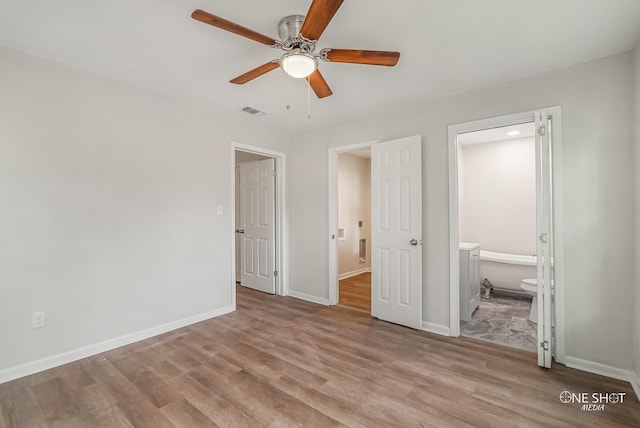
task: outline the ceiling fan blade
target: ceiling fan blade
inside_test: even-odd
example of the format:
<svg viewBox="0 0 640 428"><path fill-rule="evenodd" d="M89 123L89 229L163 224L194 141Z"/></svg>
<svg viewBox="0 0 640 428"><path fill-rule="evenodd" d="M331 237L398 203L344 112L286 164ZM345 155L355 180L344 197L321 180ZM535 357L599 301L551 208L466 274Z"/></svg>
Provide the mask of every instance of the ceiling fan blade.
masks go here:
<svg viewBox="0 0 640 428"><path fill-rule="evenodd" d="M264 64L241 75L231 80L230 83L239 84L243 84L248 82L262 75L279 67L279 63L275 60Z"/></svg>
<svg viewBox="0 0 640 428"><path fill-rule="evenodd" d="M359 50L343 49L324 49L321 54L326 53L327 60L331 62L337 62L385 66L395 66L399 60L400 52L382 51Z"/></svg>
<svg viewBox="0 0 640 428"><path fill-rule="evenodd" d="M327 97L333 94L331 90L326 81L318 69L316 69L309 77L309 84L315 93L318 98L322 98Z"/></svg>
<svg viewBox="0 0 640 428"><path fill-rule="evenodd" d="M303 24L300 31L301 34L308 39L313 40L318 40L343 2L343 0L313 0L313 1L307 13Z"/></svg>
<svg viewBox="0 0 640 428"><path fill-rule="evenodd" d="M275 40L269 37L237 24L215 15L209 13L200 9L195 9L191 16L194 19L213 26L236 34L266 45L271 46L276 44Z"/></svg>

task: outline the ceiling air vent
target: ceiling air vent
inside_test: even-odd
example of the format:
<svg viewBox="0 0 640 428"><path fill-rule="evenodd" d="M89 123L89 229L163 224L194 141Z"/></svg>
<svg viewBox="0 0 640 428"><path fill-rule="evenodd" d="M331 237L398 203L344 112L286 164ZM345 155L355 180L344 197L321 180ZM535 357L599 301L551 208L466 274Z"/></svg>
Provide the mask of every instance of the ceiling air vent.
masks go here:
<svg viewBox="0 0 640 428"><path fill-rule="evenodd" d="M253 116L262 116L266 114L266 113L257 109L248 106L241 109L242 111L247 113Z"/></svg>

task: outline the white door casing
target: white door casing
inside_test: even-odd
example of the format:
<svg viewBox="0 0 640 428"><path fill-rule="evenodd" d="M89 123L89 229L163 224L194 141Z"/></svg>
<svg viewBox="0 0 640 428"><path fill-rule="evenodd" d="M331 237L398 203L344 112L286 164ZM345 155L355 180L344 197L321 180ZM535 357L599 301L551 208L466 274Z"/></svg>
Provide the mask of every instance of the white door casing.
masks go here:
<svg viewBox="0 0 640 428"><path fill-rule="evenodd" d="M553 352L552 329L552 299L553 275L552 232L552 204L551 191L552 187L550 139L552 132L552 118L545 110L535 112L536 140L536 173L537 241L538 318L538 365L550 369Z"/></svg>
<svg viewBox="0 0 640 428"><path fill-rule="evenodd" d="M418 329L422 327L422 181L421 136L413 136L372 145L371 182L372 224L372 316L388 321Z"/></svg>
<svg viewBox="0 0 640 428"><path fill-rule="evenodd" d="M241 285L268 293L275 294L275 206L274 202L275 182L275 159L266 159L261 161L249 162L240 164L240 226L239 233L241 237Z"/></svg>

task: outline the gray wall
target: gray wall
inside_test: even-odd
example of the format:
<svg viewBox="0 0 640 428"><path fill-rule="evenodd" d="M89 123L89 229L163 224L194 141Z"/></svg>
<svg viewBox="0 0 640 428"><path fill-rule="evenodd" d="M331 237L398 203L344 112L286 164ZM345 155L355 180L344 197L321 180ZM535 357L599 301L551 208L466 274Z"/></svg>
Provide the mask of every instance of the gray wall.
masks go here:
<svg viewBox="0 0 640 428"><path fill-rule="evenodd" d="M564 229L561 233L565 244L565 299L560 304L565 315L566 353L571 356L624 369L632 368L634 252L634 150L632 122L632 58L630 54L622 54L593 62L484 89L451 97L429 104L411 106L405 110L376 115L366 120L293 135L291 146L291 215L291 289L324 298L328 298L327 148L374 140L384 140L418 134L423 136L423 162L424 268L423 317L426 322L449 326L449 234L447 125L557 105L562 106L563 136L561 174L564 190L562 194ZM317 227L309 228L307 222L311 217Z"/></svg>
<svg viewBox="0 0 640 428"><path fill-rule="evenodd" d="M0 47L0 243L0 373L17 366L173 322L231 307L231 203L231 141L288 151L286 136L231 117L225 118L172 101L163 96ZM40 329L31 329L31 312L46 310L48 325ZM218 204L223 205L224 215L217 215Z"/></svg>

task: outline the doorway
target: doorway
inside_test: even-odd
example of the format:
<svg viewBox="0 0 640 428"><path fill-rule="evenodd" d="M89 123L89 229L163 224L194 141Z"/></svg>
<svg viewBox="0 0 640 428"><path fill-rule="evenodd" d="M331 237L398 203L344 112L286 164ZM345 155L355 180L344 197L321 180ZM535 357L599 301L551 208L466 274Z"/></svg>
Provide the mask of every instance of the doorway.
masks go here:
<svg viewBox="0 0 640 428"><path fill-rule="evenodd" d="M235 195L236 203L236 279L239 285L275 295L275 178L276 172L274 159L260 154L243 152L236 150L236 191Z"/></svg>
<svg viewBox="0 0 640 428"><path fill-rule="evenodd" d="M458 134L458 223L460 246L460 327L461 335L532 352L537 352L537 294L535 290L538 281L536 263L536 159L534 122Z"/></svg>
<svg viewBox="0 0 640 428"><path fill-rule="evenodd" d="M231 162L233 174L232 185L232 193L234 200L232 212L232 287L232 296L234 308L236 303L236 286L243 286L272 294L286 295L288 291L286 233L287 233L285 212L286 196L286 160L284 154L266 149L232 142Z"/></svg>
<svg viewBox="0 0 640 428"><path fill-rule="evenodd" d="M338 182L338 232L337 236L338 256L338 305L355 309L371 314L371 259L370 255L371 235L371 149L363 149L338 154L337 168Z"/></svg>
<svg viewBox="0 0 640 428"><path fill-rule="evenodd" d="M554 162L560 158L560 107L553 108L449 126L450 241L450 318L452 336L459 336L461 323L473 322L476 305L481 302L480 293L486 296L486 306L505 312L496 306L514 296L524 298L528 293L532 300L528 318L523 317L525 311L516 309L517 316L499 321L508 332L510 323L516 322L513 331L534 329L535 333L528 339L531 350L537 352L539 366L549 367L557 349L564 349L563 337L555 333L561 331L555 303L561 295L562 260L554 255L563 244L553 231L561 226L560 206L554 206L554 194L561 192L558 183L554 183ZM486 185L491 189L484 200L468 193L477 191L479 184L496 172L487 170L474 181L465 181L463 177L477 168L464 156L475 157L497 147L521 157L530 152L524 166L516 166L517 158L508 159L507 169L527 169L516 174L524 184L519 188L514 177L500 177L507 183ZM481 221L481 217L488 217L494 207L481 206L496 203L495 195L501 188L512 197L506 204L519 205L520 213L507 218ZM462 153L460 149L483 136L504 141L492 148L484 147ZM508 137L518 137L517 133L533 135L533 140L522 139L520 146L508 142ZM494 168L504 168L496 163L501 155L494 150L492 155L481 162L494 164ZM491 301L492 291L507 292L506 299ZM477 227L481 224L494 224L493 230L481 230ZM516 207L507 207L507 211L517 212ZM499 217L505 213L493 212L492 216ZM461 236L466 240L484 242L461 242ZM485 310L482 317L492 315ZM475 205L477 217L471 211ZM534 249L533 255L525 254Z"/></svg>
<svg viewBox="0 0 640 428"><path fill-rule="evenodd" d="M338 220L338 158L341 153L371 149L371 243L370 247L371 263L371 315L376 318L417 329L422 329L422 140L420 134L394 140L329 148L329 304L336 305L339 299L338 244L341 227Z"/></svg>

